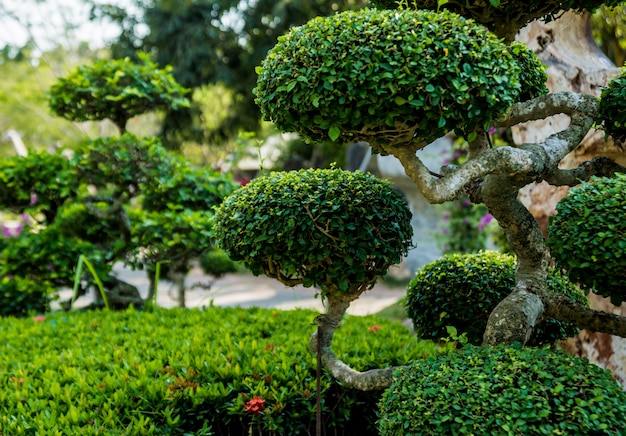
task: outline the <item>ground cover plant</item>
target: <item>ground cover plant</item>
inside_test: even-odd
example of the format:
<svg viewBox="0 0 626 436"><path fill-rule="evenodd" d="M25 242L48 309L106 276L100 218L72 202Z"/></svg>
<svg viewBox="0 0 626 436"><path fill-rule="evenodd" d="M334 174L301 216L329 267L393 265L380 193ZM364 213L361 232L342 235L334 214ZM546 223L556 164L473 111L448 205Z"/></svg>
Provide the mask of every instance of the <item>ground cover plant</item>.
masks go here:
<svg viewBox="0 0 626 436"><path fill-rule="evenodd" d="M613 179L626 169L607 157L592 158L573 169L561 169L558 163L578 146L595 124L606 129L607 135L621 140L622 111L607 108L624 107L624 73L611 83L601 98L572 92L548 92L545 68L532 51L511 41L520 28L534 18L557 19L561 9L583 10L617 2L544 2L492 1L488 2L377 1L378 9L365 9L312 20L281 37L257 69L256 100L265 118L284 131L295 131L310 141L368 142L375 153L395 156L424 197L433 204L456 200L464 193L472 203L482 203L504 231L517 262L511 291L501 295L486 320L482 344L515 356L513 361L542 357L543 349L522 348L547 319L582 328L626 337L626 318L590 308L579 298L549 289L551 260L546 241L536 220L518 199L519 190L530 183L544 181L555 186L574 186L597 175ZM227 252L252 265L267 264L254 270L287 283L304 283L310 271L325 279L306 283L319 285L327 304L326 313L318 319L318 331L311 337L310 348L330 373L347 386L365 390L388 388L401 373L412 374L416 369L396 371L391 367L356 372L332 352L333 336L349 304L374 282L368 278L388 268L355 256L349 241L342 238L345 229L363 224L359 237L372 239L369 249L376 254L381 248L375 243L394 245L399 255L406 249L403 214L381 212L383 221L364 221L358 206L374 182L345 183L347 204L336 205L309 185L310 173L299 173L303 193L286 207L281 202L283 178L272 175L233 194L218 212L218 239ZM500 428L502 434L586 433L613 434L624 413L623 394L617 393L606 377L558 353L548 355L558 363L541 369L546 377L564 381L548 394L556 396L563 390L577 391L579 384L573 373L560 370L569 365L581 365L580 373L592 378L588 396L578 401L554 402L540 420L526 414ZM487 133L493 128L509 128L527 121L542 120L558 113L569 117L570 125L538 142L493 146ZM468 159L458 165L428 168L418 154L435 139L451 131L468 141ZM379 425L384 432L388 422L409 414L424 392L446 391L444 378L430 386L407 375L401 396L390 395ZM479 423L491 416L493 408L482 409L479 401L463 401L456 395L449 405L462 411L452 417L459 426L451 429L452 434L476 434ZM516 373L506 378L514 363L507 359L484 377L505 376L507 385L520 385L532 398L546 396L539 378L528 380ZM246 220L233 219L243 215L237 203L257 186L265 186L264 194L249 204L248 214L272 218L272 225L260 228ZM276 236L297 245L307 261L290 260L275 265L271 254ZM595 397L610 384L616 410L606 421L597 420ZM460 354L451 357L456 371L471 378L476 359ZM582 420L551 428L553 412L567 409ZM621 299L621 290L597 279L589 291ZM325 258L357 261L349 267L323 275ZM624 203L603 201L603 206L597 213L624 217ZM319 241L330 242L323 253L317 253L319 262L309 262L307 247L319 246ZM626 253L619 243L607 242L622 270ZM575 266L588 267L592 278L595 263L568 264L564 258L559 265L575 276ZM245 251L222 235L245 234ZM408 434L432 434L440 431L417 425ZM511 395L512 409L521 410L525 397ZM481 304L480 298L462 304L466 312ZM395 434L411 425L410 418L386 434ZM604 232L624 236L611 218L613 226ZM500 387L493 384L488 394L497 399ZM584 204L596 202L592 195L582 194ZM326 176L340 186L343 175ZM311 205L320 203L320 214L310 213ZM379 238L377 232L389 229L389 237ZM565 239L553 239L551 245L567 244ZM596 242L603 237L599 233L588 237ZM369 211L372 216L378 212L374 203ZM357 204L351 217L350 201ZM468 390L468 399L480 398ZM395 259L390 250L384 260ZM332 223L336 212L339 224ZM478 354L492 351L479 348Z"/></svg>
<svg viewBox="0 0 626 436"><path fill-rule="evenodd" d="M186 434L203 435L309 435L315 427L315 398L316 382L315 357L308 352L307 339L314 327L310 320L319 313L308 310L288 311L212 307L206 310L171 310L108 312L58 312L24 319L0 318L3 340L0 347L0 434L7 435L182 435ZM347 346L338 352L350 352L349 363L364 370L386 364L404 365L442 350L429 341L420 342L402 325L374 316L345 318L338 336ZM346 388L325 373L321 379L324 427L329 435L375 435L376 404L381 392L367 393ZM358 345L358 353L351 352L348 344Z"/></svg>

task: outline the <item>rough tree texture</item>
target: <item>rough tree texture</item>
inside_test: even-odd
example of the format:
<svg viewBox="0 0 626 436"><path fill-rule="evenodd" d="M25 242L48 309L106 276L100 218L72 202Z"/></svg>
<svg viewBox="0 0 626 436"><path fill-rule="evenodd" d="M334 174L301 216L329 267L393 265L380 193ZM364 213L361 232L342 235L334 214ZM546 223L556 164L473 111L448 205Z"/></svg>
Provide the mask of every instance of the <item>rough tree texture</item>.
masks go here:
<svg viewBox="0 0 626 436"><path fill-rule="evenodd" d="M540 21L533 22L520 31L516 39L524 43L535 52L548 67L549 79L547 85L552 92L571 91L599 96L602 88L619 70L598 48L592 38L589 15L568 12L560 19L547 24ZM611 335L584 330L575 338L569 340L562 345L570 353L587 358L601 367L611 370L626 389L626 339ZM538 221L545 235L549 217L554 214L556 205L567 193L569 188L552 186L545 182L530 185L520 191L520 199ZM560 168L573 168L594 156L606 156L626 167L626 153L610 141L605 141L603 131L591 131L581 145L563 159ZM520 143L541 141L552 133L565 127L569 121L563 114L546 119L527 123L514 131L515 140ZM608 299L592 294L590 298L590 308L626 316L626 304L617 309Z"/></svg>

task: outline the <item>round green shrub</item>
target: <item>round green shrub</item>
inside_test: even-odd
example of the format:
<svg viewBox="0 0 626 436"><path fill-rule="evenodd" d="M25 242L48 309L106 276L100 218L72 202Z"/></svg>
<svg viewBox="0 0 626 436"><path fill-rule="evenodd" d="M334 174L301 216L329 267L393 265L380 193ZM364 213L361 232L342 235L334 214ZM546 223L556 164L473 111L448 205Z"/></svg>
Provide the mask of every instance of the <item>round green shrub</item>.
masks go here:
<svg viewBox="0 0 626 436"><path fill-rule="evenodd" d="M483 251L476 254L456 254L448 255L421 268L409 285L404 303L409 317L413 322L417 333L423 338L437 340L448 336L446 326L453 326L461 333L467 333L468 343L476 345L481 344L489 316L498 303L511 293L515 286L515 260L513 256L491 251ZM552 344L565 338L574 336L580 332L578 328L570 324L554 320L547 320L536 327L529 342L530 345ZM588 304L585 295L572 283L555 270L551 269L547 281L548 290L554 293L563 294L582 304Z"/></svg>
<svg viewBox="0 0 626 436"><path fill-rule="evenodd" d="M378 423L381 436L445 434L450 435L557 435L614 435L623 434L626 417L626 394L608 371L591 364L587 360L570 356L559 350L525 348L518 346L476 347L470 346L450 353L434 356L399 372L394 382L384 395L380 403L381 413Z"/></svg>
<svg viewBox="0 0 626 436"><path fill-rule="evenodd" d="M229 196L218 209L216 215L215 236L218 243L234 261L240 261L256 275L263 274L287 282L297 281L307 287L314 286L321 287L323 296L330 292L351 292L365 284L371 284L393 264L398 263L411 245L412 229L410 222L411 214L402 196L393 189L389 182L378 179L370 174L333 169L308 170L277 173L255 179Z"/></svg>
<svg viewBox="0 0 626 436"><path fill-rule="evenodd" d="M607 137L610 136L617 142L622 143L626 140L626 69L622 68L620 75L609 82L607 87L602 89L598 112L596 119L596 123L602 126L605 131Z"/></svg>
<svg viewBox="0 0 626 436"><path fill-rule="evenodd" d="M571 280L578 283L582 287L605 297L610 297L613 304L620 305L626 298L626 174L617 174L612 178L595 178L579 187L570 190L569 195L560 201L556 208L557 214L551 218L548 228L548 244L557 267L564 269Z"/></svg>
<svg viewBox="0 0 626 436"><path fill-rule="evenodd" d="M273 122L283 131L294 131L314 141L334 140L345 143L363 140L374 146L395 145L412 141L428 143L454 129L460 134L467 134L503 116L520 97L522 65L512 56L510 48L482 26L449 12L371 10L340 13L326 18L318 17L282 36L258 69L259 77L254 92L264 118ZM535 83L545 73L530 67L525 83Z"/></svg>
<svg viewBox="0 0 626 436"><path fill-rule="evenodd" d="M60 78L56 84L51 87L49 94L49 105L54 113L71 121L81 121L111 119L123 132L129 119L142 113L166 108L175 109L188 106L189 102L185 96L189 91L176 82L171 74L172 68L159 69L156 64L150 62L147 56L142 56L142 63L136 63L127 58L114 60L100 60L89 66L84 65L79 67L65 78Z"/></svg>
<svg viewBox="0 0 626 436"><path fill-rule="evenodd" d="M200 265L204 272L215 277L220 277L228 273L233 273L238 271L238 267L237 263L232 261L222 249L217 248L215 249L211 249L202 254L199 259Z"/></svg>

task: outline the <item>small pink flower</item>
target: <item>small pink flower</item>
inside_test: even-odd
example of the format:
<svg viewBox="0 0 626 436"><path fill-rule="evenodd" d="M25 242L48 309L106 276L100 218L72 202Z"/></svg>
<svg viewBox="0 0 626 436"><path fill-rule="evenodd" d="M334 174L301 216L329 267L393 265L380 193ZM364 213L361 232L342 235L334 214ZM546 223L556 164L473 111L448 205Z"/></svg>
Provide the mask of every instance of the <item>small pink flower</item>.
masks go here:
<svg viewBox="0 0 626 436"><path fill-rule="evenodd" d="M37 202L37 195L38 194L35 193L31 194L30 203L32 205L36 204Z"/></svg>
<svg viewBox="0 0 626 436"><path fill-rule="evenodd" d="M377 332L381 330L381 326L377 324L376 325L372 325L372 326L368 328L368 332Z"/></svg>
<svg viewBox="0 0 626 436"><path fill-rule="evenodd" d="M494 135L496 132L496 128L493 126L489 128L488 132L490 135Z"/></svg>
<svg viewBox="0 0 626 436"><path fill-rule="evenodd" d="M46 317L42 315L43 316L37 316L33 317L33 321L36 322L45 322L46 318Z"/></svg>

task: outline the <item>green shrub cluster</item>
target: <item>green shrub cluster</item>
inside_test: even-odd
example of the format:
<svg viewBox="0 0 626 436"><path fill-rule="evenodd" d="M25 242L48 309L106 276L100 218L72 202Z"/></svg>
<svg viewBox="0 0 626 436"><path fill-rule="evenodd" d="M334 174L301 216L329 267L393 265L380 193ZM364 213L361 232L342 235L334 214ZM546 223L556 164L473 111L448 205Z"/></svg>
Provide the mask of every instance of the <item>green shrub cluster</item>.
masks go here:
<svg viewBox="0 0 626 436"><path fill-rule="evenodd" d="M605 297L610 297L613 304L620 305L626 298L626 174L617 174L611 178L595 178L570 191L569 195L560 201L556 208L557 214L551 218L548 228L549 237L547 242L557 266L565 270L572 281L579 283L581 287Z"/></svg>
<svg viewBox="0 0 626 436"><path fill-rule="evenodd" d="M489 316L498 303L511 293L515 286L515 260L513 256L491 251L483 251L476 254L450 254L421 268L409 285L404 303L409 317L414 323L416 331L422 338L437 340L447 336L446 326L452 326L462 333L466 333L469 344L481 345ZM530 345L552 344L565 338L574 336L580 332L578 328L570 324L554 320L546 320L537 326L529 342ZM572 283L552 268L547 281L548 290L554 293L563 294L582 304L588 305L585 295Z"/></svg>
<svg viewBox="0 0 626 436"><path fill-rule="evenodd" d="M322 288L322 296L334 292L351 292L365 284L371 284L392 265L399 262L411 244L412 230L410 223L411 214L402 196L393 189L390 184L369 174L335 169L316 169L277 173L255 179L228 197L216 212L215 236L218 243L234 261L240 261L256 275L263 274L284 281L297 281L307 287L316 286Z"/></svg>
<svg viewBox="0 0 626 436"><path fill-rule="evenodd" d="M479 127L487 127L492 120L500 118L520 98L521 84L519 78L524 68L524 85L540 85L546 74L538 61L520 63L515 58L535 56L517 46L513 51L482 26L449 12L372 10L366 9L312 20L281 37L258 70L259 75L255 95L264 117L285 131L295 131L314 141L334 140L345 143L363 140L374 146L394 145L411 141L428 143L454 129L464 135L472 133Z"/></svg>
<svg viewBox="0 0 626 436"><path fill-rule="evenodd" d="M0 319L3 339L0 344L0 434L7 435L208 435L306 435L315 433L315 358L308 350L308 340L315 327L311 325L317 312L306 310L287 311L212 307L206 310L176 310L70 313L56 313L28 319ZM401 324L371 316L346 318L336 334L336 352L358 370L408 363L439 351L432 343L419 341ZM324 372L321 380L324 427L330 435L375 435L376 404L382 394L345 389Z"/></svg>
<svg viewBox="0 0 626 436"><path fill-rule="evenodd" d="M380 404L381 410L379 423L380 434L384 436L413 435L494 435L498 436L529 435L567 435L574 436L623 434L626 420L626 394L608 371L591 364L587 360L570 356L559 350L528 348L516 346L479 347L469 346L448 354L431 357L399 372L392 386L386 391Z"/></svg>

